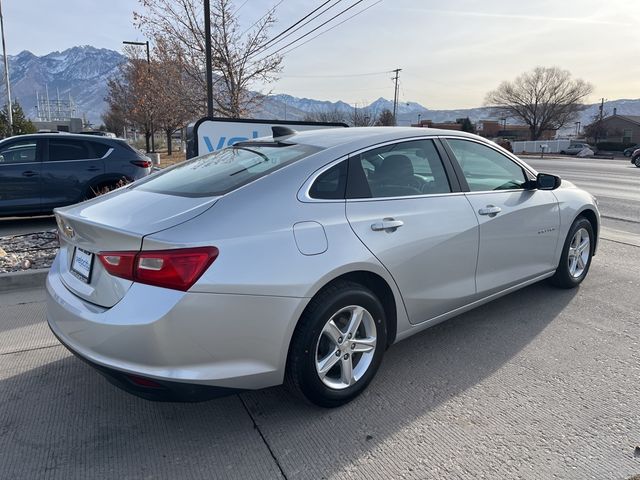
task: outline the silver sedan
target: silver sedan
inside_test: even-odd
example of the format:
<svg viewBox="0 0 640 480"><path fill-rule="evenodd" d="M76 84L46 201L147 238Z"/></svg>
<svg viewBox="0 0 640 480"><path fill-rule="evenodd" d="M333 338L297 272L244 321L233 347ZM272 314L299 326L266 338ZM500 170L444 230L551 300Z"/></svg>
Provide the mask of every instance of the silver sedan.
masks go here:
<svg viewBox="0 0 640 480"><path fill-rule="evenodd" d="M460 132L429 129L375 127L277 133L276 137L250 141L182 163L98 198L56 211L62 246L47 279L49 325L61 342L118 386L137 395L153 400L199 400L237 391L286 384L312 402L329 408L346 403L363 391L375 375L388 346L451 317L545 278L562 289L576 287L585 279L596 248L600 223L596 201L590 194L553 175L538 173L509 152L482 138Z"/></svg>

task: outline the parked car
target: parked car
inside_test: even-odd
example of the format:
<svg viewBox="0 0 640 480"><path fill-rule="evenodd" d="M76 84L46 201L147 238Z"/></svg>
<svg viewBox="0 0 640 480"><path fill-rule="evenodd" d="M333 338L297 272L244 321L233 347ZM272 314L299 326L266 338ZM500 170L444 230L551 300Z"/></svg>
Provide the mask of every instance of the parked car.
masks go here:
<svg viewBox="0 0 640 480"><path fill-rule="evenodd" d="M29 215L48 213L57 207L73 204L94 196L98 192L116 186L121 180L130 181L142 178L151 172L151 161L146 157L121 140L104 137L89 137L82 135L48 133L13 137L0 141L0 216Z"/></svg>
<svg viewBox="0 0 640 480"><path fill-rule="evenodd" d="M588 144L584 143L571 143L570 146L560 151L560 154L572 155L576 155L585 148L588 148L595 152L596 152L596 148L593 147Z"/></svg>
<svg viewBox="0 0 640 480"><path fill-rule="evenodd" d="M636 150L640 149L640 145L636 145L625 149L624 150L623 152L624 156L631 157L632 155Z"/></svg>
<svg viewBox="0 0 640 480"><path fill-rule="evenodd" d="M373 378L388 346L451 317L545 278L562 288L576 287L585 279L597 244L600 221L594 197L553 175L539 173L507 151L479 136L447 130L382 127L315 130L297 133L281 129L275 137L244 142L182 163L88 202L56 210L61 247L46 281L48 325L61 342L125 391L153 400L195 400L248 389L257 389L285 383L319 406L336 407L358 396Z"/></svg>
<svg viewBox="0 0 640 480"><path fill-rule="evenodd" d="M635 165L636 167L640 167L640 148L634 150L631 156L631 163Z"/></svg>

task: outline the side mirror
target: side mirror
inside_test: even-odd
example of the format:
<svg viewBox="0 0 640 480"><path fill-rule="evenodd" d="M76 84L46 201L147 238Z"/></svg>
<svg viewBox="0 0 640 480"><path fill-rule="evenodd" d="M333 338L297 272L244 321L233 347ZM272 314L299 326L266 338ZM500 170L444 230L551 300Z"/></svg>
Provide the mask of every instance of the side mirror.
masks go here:
<svg viewBox="0 0 640 480"><path fill-rule="evenodd" d="M542 173L538 173L535 183L535 188L542 190L554 190L558 188L561 184L561 179L559 176L548 174Z"/></svg>

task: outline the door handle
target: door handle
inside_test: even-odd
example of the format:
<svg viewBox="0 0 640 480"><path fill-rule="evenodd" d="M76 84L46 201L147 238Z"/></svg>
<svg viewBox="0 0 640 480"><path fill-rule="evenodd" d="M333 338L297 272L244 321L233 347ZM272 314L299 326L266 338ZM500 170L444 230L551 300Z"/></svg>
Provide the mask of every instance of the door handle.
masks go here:
<svg viewBox="0 0 640 480"><path fill-rule="evenodd" d="M23 176L28 177L32 177L38 175L38 173L33 171L24 171L22 174Z"/></svg>
<svg viewBox="0 0 640 480"><path fill-rule="evenodd" d="M86 169L88 170L86 171L93 172L100 170L100 169L101 168L93 166L95 167L90 167Z"/></svg>
<svg viewBox="0 0 640 480"><path fill-rule="evenodd" d="M493 205L488 205L484 208L478 209L478 213L481 215L487 215L491 217L493 217L497 215L497 214L501 212L501 208Z"/></svg>
<svg viewBox="0 0 640 480"><path fill-rule="evenodd" d="M404 225L404 222L400 220L396 220L392 218L385 218L380 222L374 223L370 226L373 231L381 231L394 232L398 228Z"/></svg>

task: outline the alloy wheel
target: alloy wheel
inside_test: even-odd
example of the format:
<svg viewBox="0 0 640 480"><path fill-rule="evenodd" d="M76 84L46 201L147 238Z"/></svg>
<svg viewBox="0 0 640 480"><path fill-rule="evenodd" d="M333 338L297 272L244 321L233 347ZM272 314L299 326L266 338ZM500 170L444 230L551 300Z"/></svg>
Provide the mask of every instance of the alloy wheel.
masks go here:
<svg viewBox="0 0 640 480"><path fill-rule="evenodd" d="M575 233L570 243L568 255L568 262L569 274L574 278L579 278L584 272L588 264L590 253L590 237L588 231L584 228L580 228Z"/></svg>
<svg viewBox="0 0 640 480"><path fill-rule="evenodd" d="M377 334L375 322L371 314L364 307L352 305L343 308L331 316L324 326L317 342L315 354L315 363L316 371L323 384L330 388L340 390L353 385L366 373L372 362L376 348Z"/></svg>

